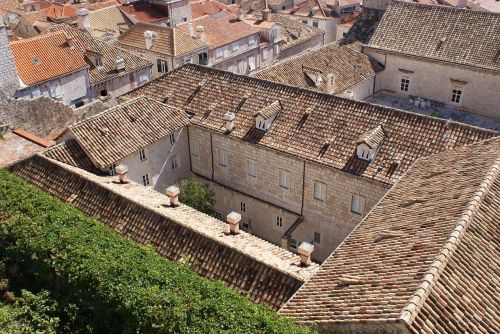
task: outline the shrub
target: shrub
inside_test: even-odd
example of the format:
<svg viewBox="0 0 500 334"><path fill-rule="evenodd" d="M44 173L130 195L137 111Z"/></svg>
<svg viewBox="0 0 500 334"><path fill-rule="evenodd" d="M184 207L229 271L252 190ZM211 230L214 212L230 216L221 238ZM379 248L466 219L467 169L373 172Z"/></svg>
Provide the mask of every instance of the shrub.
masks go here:
<svg viewBox="0 0 500 334"><path fill-rule="evenodd" d="M200 182L194 178L190 178L182 182L180 196L179 194L179 199L182 203L187 205L197 210L205 213L209 215L213 213L213 206L215 202L214 197L214 193L207 185Z"/></svg>
<svg viewBox="0 0 500 334"><path fill-rule="evenodd" d="M6 239L11 242L8 248L10 258L20 266L26 275L31 275L40 288L50 289L52 293L63 295L78 306L88 318L88 324L95 332L124 333L310 333L311 329L295 325L290 319L284 318L228 288L221 282L210 281L197 275L184 266L161 257L149 246L140 246L121 236L95 219L84 216L80 211L55 199L5 171L0 170L0 217L5 223L3 229L7 230Z"/></svg>

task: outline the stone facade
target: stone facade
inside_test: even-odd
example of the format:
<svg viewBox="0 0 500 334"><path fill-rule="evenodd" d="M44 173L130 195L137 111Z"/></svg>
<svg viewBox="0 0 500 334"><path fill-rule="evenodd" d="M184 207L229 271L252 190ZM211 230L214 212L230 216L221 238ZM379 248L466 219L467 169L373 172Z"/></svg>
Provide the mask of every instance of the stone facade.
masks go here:
<svg viewBox="0 0 500 334"><path fill-rule="evenodd" d="M241 227L262 238L292 250L303 241L313 243L316 235L315 249L313 259L323 261L337 247L387 191L389 186L314 163L307 162L297 157L281 153L253 144L212 132L202 128L191 125L188 127L191 147L191 168L194 173L213 182L209 182L216 195L216 203L214 209L223 216L233 211L242 212L242 222L249 225ZM352 195L361 196L364 200L363 212L358 214L351 211ZM326 188L326 197L324 202L314 198L314 182L321 182ZM286 172L288 176L288 189L280 185L280 172ZM255 165L255 176L249 175L249 161ZM220 155L226 155L225 167L219 162ZM290 231L299 216L304 218ZM243 202L245 211L241 211Z"/></svg>
<svg viewBox="0 0 500 334"><path fill-rule="evenodd" d="M19 86L19 79L17 75L16 70L15 62L13 57L12 52L9 46L9 42L5 26L0 21L0 90L11 97Z"/></svg>
<svg viewBox="0 0 500 334"><path fill-rule="evenodd" d="M102 94L101 93L104 89L108 95L115 98L128 92L134 89L140 85L149 81L152 79L151 68L147 67L136 71L123 73L123 74L118 76L114 76L107 80L97 83L91 85L90 90L91 99L95 99L99 98Z"/></svg>
<svg viewBox="0 0 500 334"><path fill-rule="evenodd" d="M301 43L299 43L285 49L281 49L279 54L277 60L282 60L299 54L320 48L323 44L324 34L319 34Z"/></svg>
<svg viewBox="0 0 500 334"><path fill-rule="evenodd" d="M188 0L180 0L182 1L173 2L168 5L168 11L169 17L171 21L170 23L173 28L179 23L186 22L192 19L191 7Z"/></svg>
<svg viewBox="0 0 500 334"><path fill-rule="evenodd" d="M364 53L374 58L385 65L385 69L377 74L375 91L388 91L403 95L418 96L433 101L457 107L457 109L490 117L500 118L500 108L498 101L500 82L500 73L492 71L481 70L466 66L458 66L442 62L438 62L386 53L382 51L365 48ZM462 87L463 91L459 103L452 102L452 89L457 86ZM409 80L408 91L401 91L401 79L406 76Z"/></svg>
<svg viewBox="0 0 500 334"><path fill-rule="evenodd" d="M262 63L272 62L274 58L274 48L259 48L259 33L254 34L229 44L221 46L217 48L209 50L208 59L208 65L218 69L226 70L234 73L245 74L254 70L249 70L249 64L253 62L253 68L255 69L260 68Z"/></svg>

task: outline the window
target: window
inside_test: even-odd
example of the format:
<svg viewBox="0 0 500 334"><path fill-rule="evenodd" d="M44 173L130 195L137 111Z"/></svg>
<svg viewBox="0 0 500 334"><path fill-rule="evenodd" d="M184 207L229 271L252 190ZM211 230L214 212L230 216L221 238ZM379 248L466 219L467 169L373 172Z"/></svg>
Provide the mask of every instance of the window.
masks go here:
<svg viewBox="0 0 500 334"><path fill-rule="evenodd" d="M239 49L239 44L240 43L236 42L232 44L232 50L233 52L237 52Z"/></svg>
<svg viewBox="0 0 500 334"><path fill-rule="evenodd" d="M249 40L249 44L250 46L255 44L256 43L256 39L254 37L250 37Z"/></svg>
<svg viewBox="0 0 500 334"><path fill-rule="evenodd" d="M171 134L170 133L169 138L170 144L172 145L176 142L175 133Z"/></svg>
<svg viewBox="0 0 500 334"><path fill-rule="evenodd" d="M277 216L276 219L276 226L279 227L283 227L283 218L281 216Z"/></svg>
<svg viewBox="0 0 500 334"><path fill-rule="evenodd" d="M255 178L256 176L256 162L253 160L249 160L251 159L247 160L247 175Z"/></svg>
<svg viewBox="0 0 500 334"><path fill-rule="evenodd" d="M109 175L111 176L115 176L116 174L116 169L115 171L116 165L117 164L112 164L109 168Z"/></svg>
<svg viewBox="0 0 500 334"><path fill-rule="evenodd" d="M193 62L192 57L186 57L184 60L184 62L185 64L189 64Z"/></svg>
<svg viewBox="0 0 500 334"><path fill-rule="evenodd" d="M207 65L208 63L208 54L206 53L200 53L199 56L199 64L202 65Z"/></svg>
<svg viewBox="0 0 500 334"><path fill-rule="evenodd" d="M246 203L242 202L240 202L240 211L242 212L246 212Z"/></svg>
<svg viewBox="0 0 500 334"><path fill-rule="evenodd" d="M313 21L312 24L313 28L318 28L318 26L319 26L317 21Z"/></svg>
<svg viewBox="0 0 500 334"><path fill-rule="evenodd" d="M157 59L157 69L159 73L166 73L168 71L167 62L165 60L161 59Z"/></svg>
<svg viewBox="0 0 500 334"><path fill-rule="evenodd" d="M250 230L250 226L249 223L243 222L241 224L241 229L248 232Z"/></svg>
<svg viewBox="0 0 500 334"><path fill-rule="evenodd" d="M351 206L351 211L354 213L362 215L364 212L365 198L359 195L352 195Z"/></svg>
<svg viewBox="0 0 500 334"><path fill-rule="evenodd" d="M49 93L52 98L56 98L60 96L61 94L60 90L60 86L57 84L52 84L54 85L49 85Z"/></svg>
<svg viewBox="0 0 500 334"><path fill-rule="evenodd" d="M145 150L143 149L142 148L139 152L140 161L142 161L146 160Z"/></svg>
<svg viewBox="0 0 500 334"><path fill-rule="evenodd" d="M463 93L463 87L457 86L453 86L452 90L451 101L451 102L459 104L461 102L461 98Z"/></svg>
<svg viewBox="0 0 500 334"><path fill-rule="evenodd" d="M219 165L226 167L227 165L227 151L222 149L218 149L218 161Z"/></svg>
<svg viewBox="0 0 500 334"><path fill-rule="evenodd" d="M321 238L321 237L320 233L316 232L314 232L314 240L313 238L314 243L319 244L320 244Z"/></svg>
<svg viewBox="0 0 500 334"><path fill-rule="evenodd" d="M215 211L214 210L213 215L216 219L222 220L222 214L220 212Z"/></svg>
<svg viewBox="0 0 500 334"><path fill-rule="evenodd" d="M172 155L171 162L171 168L173 169L177 169L178 167L178 157L179 156L175 155L173 157Z"/></svg>
<svg viewBox="0 0 500 334"><path fill-rule="evenodd" d="M102 66L102 62L101 57L95 57L95 66L98 67Z"/></svg>
<svg viewBox="0 0 500 334"><path fill-rule="evenodd" d="M355 6L351 6L351 7L342 8L340 11L340 14L344 14L351 13L355 11Z"/></svg>
<svg viewBox="0 0 500 334"><path fill-rule="evenodd" d="M145 186L149 186L150 182L149 180L149 176L147 172L146 174L142 176L143 184Z"/></svg>
<svg viewBox="0 0 500 334"><path fill-rule="evenodd" d="M102 97L106 97L108 94L107 90L105 89L104 89L100 91L100 96Z"/></svg>
<svg viewBox="0 0 500 334"><path fill-rule="evenodd" d="M401 85L400 90L403 91L408 92L409 88L410 79L409 76L403 76L401 79Z"/></svg>
<svg viewBox="0 0 500 334"><path fill-rule="evenodd" d="M199 156L199 143L197 142L191 142L191 154L194 156Z"/></svg>
<svg viewBox="0 0 500 334"><path fill-rule="evenodd" d="M83 106L84 106L84 101L80 101L75 103L75 108L79 108Z"/></svg>
<svg viewBox="0 0 500 334"><path fill-rule="evenodd" d="M302 22L303 24L307 25L308 24L308 20L307 19L303 19Z"/></svg>
<svg viewBox="0 0 500 334"><path fill-rule="evenodd" d="M315 181L314 184L314 198L321 201L325 201L326 197L326 185L323 183Z"/></svg>
<svg viewBox="0 0 500 334"><path fill-rule="evenodd" d="M292 251L296 251L298 246L298 241L295 239L289 239L289 247Z"/></svg>
<svg viewBox="0 0 500 334"><path fill-rule="evenodd" d="M182 19L183 22L187 22L188 20L188 18L184 16Z"/></svg>
<svg viewBox="0 0 500 334"><path fill-rule="evenodd" d="M279 174L279 183L281 187L286 188L288 189L289 187L290 176L288 172L284 171L280 171Z"/></svg>
<svg viewBox="0 0 500 334"><path fill-rule="evenodd" d="M224 55L224 50L221 48L220 48L216 50L216 58L218 59L223 57Z"/></svg>
<svg viewBox="0 0 500 334"><path fill-rule="evenodd" d="M256 67L255 62L255 58L252 56L248 58L248 63L249 71L251 71L255 70Z"/></svg>

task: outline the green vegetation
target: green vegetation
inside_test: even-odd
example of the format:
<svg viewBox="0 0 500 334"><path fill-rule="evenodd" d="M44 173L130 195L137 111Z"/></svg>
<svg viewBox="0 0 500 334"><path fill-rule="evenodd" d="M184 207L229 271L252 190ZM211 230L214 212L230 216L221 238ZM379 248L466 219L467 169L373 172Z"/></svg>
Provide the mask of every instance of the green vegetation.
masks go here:
<svg viewBox="0 0 500 334"><path fill-rule="evenodd" d="M158 256L151 246L140 246L116 233L95 219L84 216L80 211L55 199L36 188L25 183L5 170L0 170L0 248L9 262L12 284L20 297L11 305L0 305L0 332L57 332L85 333L92 332L117 333L311 333L311 329L298 326L264 307L253 303L243 296L227 288L223 283L211 281L195 274L187 267ZM27 326L27 330L19 330L11 326ZM19 287L32 291L23 293Z"/></svg>
<svg viewBox="0 0 500 334"><path fill-rule="evenodd" d="M209 215L213 213L213 206L215 202L214 193L207 185L200 182L196 178L191 178L186 180L182 182L179 198L180 202L187 205L192 207L201 212L203 212Z"/></svg>

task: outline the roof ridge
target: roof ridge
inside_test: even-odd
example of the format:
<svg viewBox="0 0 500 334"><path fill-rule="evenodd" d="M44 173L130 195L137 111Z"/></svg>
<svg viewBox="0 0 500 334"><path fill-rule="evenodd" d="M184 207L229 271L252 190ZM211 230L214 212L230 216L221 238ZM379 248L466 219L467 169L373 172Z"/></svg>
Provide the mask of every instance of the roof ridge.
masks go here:
<svg viewBox="0 0 500 334"><path fill-rule="evenodd" d="M50 32L33 37L25 39L22 39L10 42L10 44L20 44L24 42L28 43L29 42L40 39L52 37L56 35L63 34L64 36L64 31L60 30L55 31L51 32Z"/></svg>
<svg viewBox="0 0 500 334"><path fill-rule="evenodd" d="M493 163L475 192L472 195L468 205L463 212L454 229L441 249L435 260L431 264L429 269L424 275L420 284L400 313L398 320L403 321L407 326L411 326L413 322L428 298L441 274L446 267L448 262L458 247L468 228L471 224L476 213L481 206L485 197L489 192L496 178L500 176L500 154ZM465 147L478 145L496 139L492 138Z"/></svg>
<svg viewBox="0 0 500 334"><path fill-rule="evenodd" d="M459 12L457 11L468 12L472 12L476 14L480 14L486 16L492 15L493 16L500 16L500 12L492 12L486 11L472 10L465 8L460 8L452 6L446 6L430 4L410 2L396 0L392 0L387 10L392 6L398 6L405 7L403 6L423 7L427 7L438 10L445 11L452 11Z"/></svg>

